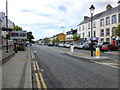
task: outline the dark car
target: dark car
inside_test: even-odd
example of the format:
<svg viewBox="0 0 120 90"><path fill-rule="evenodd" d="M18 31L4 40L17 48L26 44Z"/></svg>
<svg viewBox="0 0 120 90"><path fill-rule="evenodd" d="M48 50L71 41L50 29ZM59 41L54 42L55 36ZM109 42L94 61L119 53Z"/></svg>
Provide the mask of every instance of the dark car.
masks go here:
<svg viewBox="0 0 120 90"><path fill-rule="evenodd" d="M118 49L118 47L112 44L106 44L101 47L101 51L117 51Z"/></svg>
<svg viewBox="0 0 120 90"><path fill-rule="evenodd" d="M84 43L83 45L83 49L88 50L90 50L92 45L91 43ZM93 50L95 50L94 46L97 44L93 44Z"/></svg>
<svg viewBox="0 0 120 90"><path fill-rule="evenodd" d="M50 46L54 46L54 44L53 43L49 43L46 45Z"/></svg>

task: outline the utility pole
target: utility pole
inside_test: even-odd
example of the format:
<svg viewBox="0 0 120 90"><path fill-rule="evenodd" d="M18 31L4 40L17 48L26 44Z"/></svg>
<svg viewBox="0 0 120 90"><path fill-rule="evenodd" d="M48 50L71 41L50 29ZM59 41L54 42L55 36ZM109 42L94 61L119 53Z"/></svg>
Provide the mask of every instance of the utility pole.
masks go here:
<svg viewBox="0 0 120 90"><path fill-rule="evenodd" d="M6 30L8 27L8 1L6 0ZM8 39L7 37L6 46L6 51L8 54ZM8 30L7 32L9 33Z"/></svg>

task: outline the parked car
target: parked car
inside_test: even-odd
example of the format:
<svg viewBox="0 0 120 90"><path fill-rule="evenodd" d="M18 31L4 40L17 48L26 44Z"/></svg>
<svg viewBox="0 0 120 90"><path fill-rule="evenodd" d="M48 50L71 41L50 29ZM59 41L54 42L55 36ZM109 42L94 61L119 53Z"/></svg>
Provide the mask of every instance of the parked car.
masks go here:
<svg viewBox="0 0 120 90"><path fill-rule="evenodd" d="M91 43L88 42L83 44L83 49L88 50L92 49L91 48ZM95 45L97 44L93 44L93 50L95 50Z"/></svg>
<svg viewBox="0 0 120 90"><path fill-rule="evenodd" d="M118 49L118 47L112 44L105 44L101 47L101 51L117 51Z"/></svg>
<svg viewBox="0 0 120 90"><path fill-rule="evenodd" d="M78 49L83 49L83 45L84 47L83 43L79 43L81 44L78 44L74 47Z"/></svg>
<svg viewBox="0 0 120 90"><path fill-rule="evenodd" d="M111 44L108 42L101 42L103 43L98 43L97 46L96 44L94 48L98 48L97 47L101 50L101 47L106 44Z"/></svg>
<svg viewBox="0 0 120 90"><path fill-rule="evenodd" d="M65 45L63 43L59 43L58 46L59 47L63 47Z"/></svg>
<svg viewBox="0 0 120 90"><path fill-rule="evenodd" d="M65 43L64 46L64 47L69 48L70 46L70 44L69 43Z"/></svg>
<svg viewBox="0 0 120 90"><path fill-rule="evenodd" d="M49 43L46 45L50 46L54 46L54 44L53 43Z"/></svg>

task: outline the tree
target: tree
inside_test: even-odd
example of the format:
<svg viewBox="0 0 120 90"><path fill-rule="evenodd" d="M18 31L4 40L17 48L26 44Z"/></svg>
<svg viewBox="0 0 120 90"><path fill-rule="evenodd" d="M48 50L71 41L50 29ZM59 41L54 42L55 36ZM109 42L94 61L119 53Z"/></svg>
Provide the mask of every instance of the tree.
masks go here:
<svg viewBox="0 0 120 90"><path fill-rule="evenodd" d="M13 30L22 30L22 28L18 26L13 27Z"/></svg>
<svg viewBox="0 0 120 90"><path fill-rule="evenodd" d="M73 36L73 40L77 40L81 37L80 36L76 34Z"/></svg>
<svg viewBox="0 0 120 90"><path fill-rule="evenodd" d="M50 42L50 41L47 37L42 40L46 43Z"/></svg>
<svg viewBox="0 0 120 90"><path fill-rule="evenodd" d="M27 38L31 44L32 40L33 38L34 40L34 35L33 37L32 32L28 32L27 34Z"/></svg>
<svg viewBox="0 0 120 90"><path fill-rule="evenodd" d="M115 35L119 37L120 37L120 25L118 25L118 28L117 26L114 32Z"/></svg>
<svg viewBox="0 0 120 90"><path fill-rule="evenodd" d="M58 38L54 39L55 44L56 43L60 42L59 41Z"/></svg>

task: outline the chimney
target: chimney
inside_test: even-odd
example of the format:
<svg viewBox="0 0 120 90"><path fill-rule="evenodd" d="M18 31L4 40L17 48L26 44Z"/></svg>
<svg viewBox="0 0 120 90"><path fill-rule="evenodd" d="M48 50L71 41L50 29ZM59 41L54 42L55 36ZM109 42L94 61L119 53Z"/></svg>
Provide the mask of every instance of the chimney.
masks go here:
<svg viewBox="0 0 120 90"><path fill-rule="evenodd" d="M120 6L120 0L116 3L118 3L118 6Z"/></svg>
<svg viewBox="0 0 120 90"><path fill-rule="evenodd" d="M111 10L112 8L113 7L109 4L106 6L106 10Z"/></svg>
<svg viewBox="0 0 120 90"><path fill-rule="evenodd" d="M84 16L84 20L88 19L89 17L88 16Z"/></svg>

